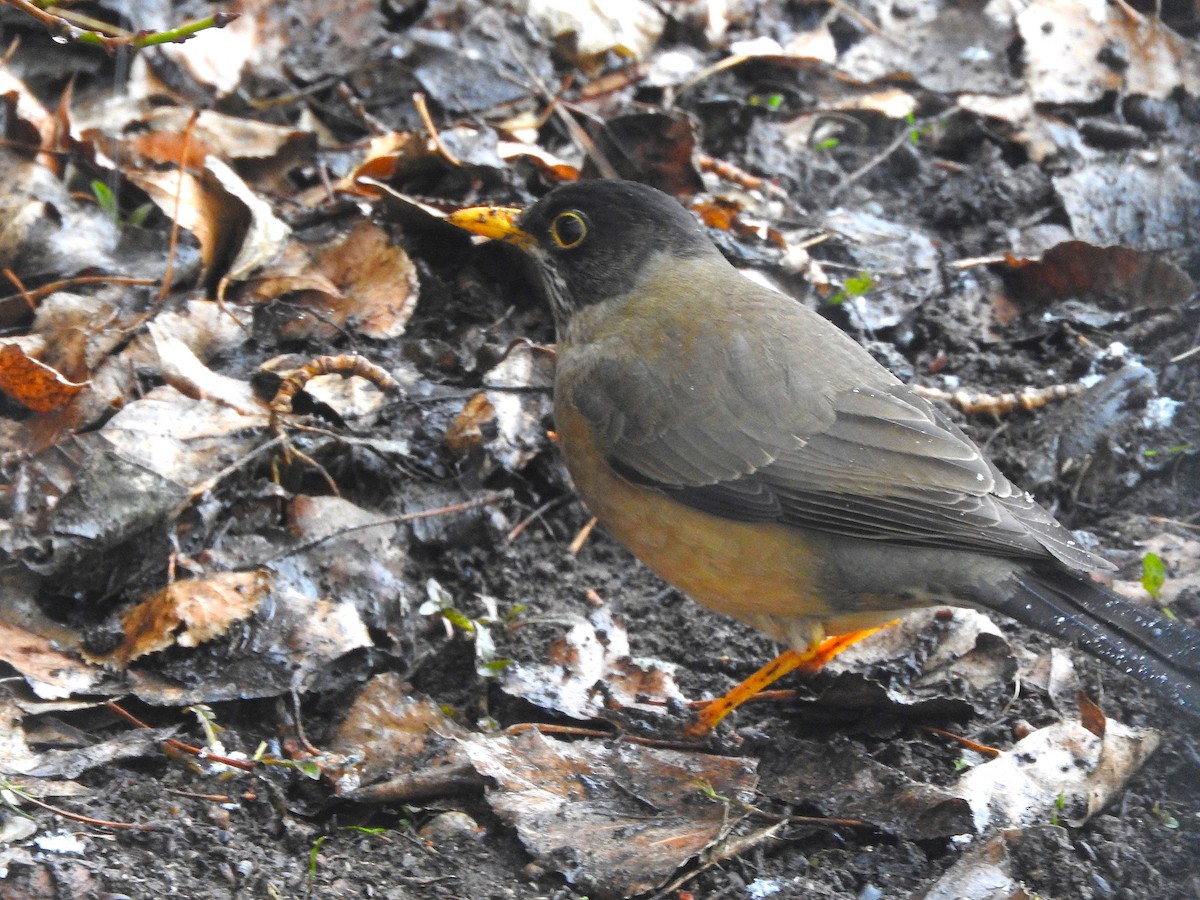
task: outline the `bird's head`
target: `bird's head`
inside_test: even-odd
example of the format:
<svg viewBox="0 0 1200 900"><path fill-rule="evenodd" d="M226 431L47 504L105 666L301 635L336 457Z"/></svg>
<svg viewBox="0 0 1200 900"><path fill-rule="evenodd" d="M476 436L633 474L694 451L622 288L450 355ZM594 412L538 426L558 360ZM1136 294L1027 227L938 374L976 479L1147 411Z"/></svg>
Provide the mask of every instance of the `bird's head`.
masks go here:
<svg viewBox="0 0 1200 900"><path fill-rule="evenodd" d="M448 217L448 221L471 232L510 243L522 249L534 260L560 329L576 309L628 294L647 274L649 267L666 264L673 258L694 258L720 254L696 219L671 196L645 185L629 181L597 180L558 187L525 211L492 207L478 207L461 210Z"/></svg>

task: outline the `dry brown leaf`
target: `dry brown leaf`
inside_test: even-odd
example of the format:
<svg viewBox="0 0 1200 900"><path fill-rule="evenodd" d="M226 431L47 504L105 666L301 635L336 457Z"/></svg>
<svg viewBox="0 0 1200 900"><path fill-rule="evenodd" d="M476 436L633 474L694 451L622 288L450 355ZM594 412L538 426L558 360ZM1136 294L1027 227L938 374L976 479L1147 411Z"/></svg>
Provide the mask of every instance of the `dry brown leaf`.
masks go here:
<svg viewBox="0 0 1200 900"><path fill-rule="evenodd" d="M90 382L73 382L68 380L57 370L27 355L23 349L15 344L0 345L0 390L27 408L40 413L50 413L65 408Z"/></svg>
<svg viewBox="0 0 1200 900"><path fill-rule="evenodd" d="M7 108L7 117L5 127L5 137L27 146L20 148L27 151L38 150L37 161L57 174L61 171L61 159L55 152L59 137L59 124L54 115L47 110L22 81L13 76L7 68L0 66L0 99Z"/></svg>
<svg viewBox="0 0 1200 900"><path fill-rule="evenodd" d="M229 94L239 86L245 67L273 59L286 45L286 34L277 27L264 27L265 19L274 4L243 2L232 6L242 12L240 16L219 30L211 30L195 35L185 43L169 43L158 46L157 51L181 65L197 82L210 86L220 94Z"/></svg>
<svg viewBox="0 0 1200 900"><path fill-rule="evenodd" d="M47 700L62 699L75 694L87 693L97 682L101 672L75 656L62 652L50 638L29 631L7 622L0 621L0 659L15 669L26 681L37 696Z"/></svg>
<svg viewBox="0 0 1200 900"><path fill-rule="evenodd" d="M517 159L527 159L554 182L570 182L578 179L580 174L579 167L553 154L541 147L519 141L501 141L497 146L497 152L500 158L506 162L511 162Z"/></svg>
<svg viewBox="0 0 1200 900"><path fill-rule="evenodd" d="M178 215L179 224L194 235L199 243L206 273L218 272L234 279L242 278L279 252L291 231L273 212L228 165L215 157L208 156L200 176L185 172L130 169L124 172L127 178L142 189L168 218Z"/></svg>
<svg viewBox="0 0 1200 900"><path fill-rule="evenodd" d="M473 448L484 442L483 427L495 420L495 410L485 392L479 392L470 398L456 416L445 432L444 439L447 446L455 455L464 456Z"/></svg>
<svg viewBox="0 0 1200 900"><path fill-rule="evenodd" d="M257 400L249 383L214 371L204 364L183 340L171 330L170 323L159 320L148 322L146 335L139 341L137 347L146 352L130 354L130 359L147 364L169 384L189 398L217 400L246 415L262 411L262 404Z"/></svg>
<svg viewBox="0 0 1200 900"><path fill-rule="evenodd" d="M1108 720L1101 708L1082 691L1079 691L1077 695L1080 714L1080 721L1083 727L1093 734L1102 739L1105 735Z"/></svg>
<svg viewBox="0 0 1200 900"><path fill-rule="evenodd" d="M1092 301L1106 308L1133 309L1141 307L1156 308L1174 307L1189 298L1195 288L1191 280L1176 264L1161 256L1120 246L1099 247L1082 241L1067 241L1047 250L1040 260L1021 259L1008 255L1005 260L1008 269L1005 274L1010 291L1010 298L1022 306L1040 308L1057 301L1074 298Z"/></svg>
<svg viewBox="0 0 1200 900"><path fill-rule="evenodd" d="M271 588L271 576L264 569L244 572L224 572L202 578L177 581L135 607L123 619L124 640L118 648L102 661L114 662L123 667L137 659L172 646L193 647L223 635L232 624L250 618Z"/></svg>
<svg viewBox="0 0 1200 900"><path fill-rule="evenodd" d="M372 197L380 196L380 190L359 180L365 178L374 181L386 182L414 161L427 159L436 154L436 149L427 136L411 132L391 132L372 138L366 146L364 158L354 169L336 184L337 191Z"/></svg>
<svg viewBox="0 0 1200 900"><path fill-rule="evenodd" d="M228 259L248 227L250 212L226 193L209 184L205 180L187 172L143 170L129 170L124 173L129 180L145 191L152 202L169 218L177 218L180 226L193 234L199 243L205 273L212 272L219 261Z"/></svg>
<svg viewBox="0 0 1200 900"><path fill-rule="evenodd" d="M402 335L415 308L419 286L416 268L403 248L393 244L384 229L365 219L339 241L322 253L319 260L319 268L339 289L340 295L345 298L340 311L348 326L363 336L380 340L393 339Z"/></svg>

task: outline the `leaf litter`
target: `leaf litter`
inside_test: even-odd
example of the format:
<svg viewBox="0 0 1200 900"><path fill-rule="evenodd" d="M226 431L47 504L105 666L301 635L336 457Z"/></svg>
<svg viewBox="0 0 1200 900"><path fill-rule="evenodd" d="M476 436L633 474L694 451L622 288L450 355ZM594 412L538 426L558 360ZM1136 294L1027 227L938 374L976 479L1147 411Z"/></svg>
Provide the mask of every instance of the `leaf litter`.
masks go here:
<svg viewBox="0 0 1200 900"><path fill-rule="evenodd" d="M153 860L154 892L418 891L448 896L623 896L654 891L812 896L1019 896L1021 891L1185 897L1195 881L1195 758L1188 735L1126 682L969 610L920 613L853 649L799 689L794 712L755 702L706 748L676 745L689 699L717 692L770 654L762 639L681 602L598 532L568 553L587 515L572 500L550 438L548 317L501 249L472 247L436 220L448 210L485 201L521 206L559 181L614 173L655 183L691 201L734 262L819 306L907 379L953 398L964 386L998 395L1081 384L1062 405L1013 404L1003 427L969 422L1016 479L1036 488L1071 526L1103 536L1135 597L1146 552L1165 560L1157 601L1194 623L1200 613L1189 530L1197 496L1196 181L1185 157L1197 131L1195 17L1075 0L980 8L626 3L616 17L549 0L509 9L460 0L384 9L360 4L332 21L319 3L232 4L226 27L116 61L84 43L62 44L9 9L1 27L16 41L0 68L5 117L0 364L4 585L0 657L9 669L0 772L47 801L174 830L221 880L196 879L149 829L116 843L55 844L46 810L0 843L0 867L25 888L47 878L74 891L136 892ZM139 23L101 2L102 19L159 31L179 25L174 8L145 7ZM134 729L95 701L124 696L154 727ZM220 703L199 730L180 706ZM234 856L200 834L213 824L233 839ZM442 587L438 614L421 615L429 583ZM248 768L202 769L203 757L243 761ZM377 365L391 387L356 376ZM66 864L79 850L99 867Z"/></svg>

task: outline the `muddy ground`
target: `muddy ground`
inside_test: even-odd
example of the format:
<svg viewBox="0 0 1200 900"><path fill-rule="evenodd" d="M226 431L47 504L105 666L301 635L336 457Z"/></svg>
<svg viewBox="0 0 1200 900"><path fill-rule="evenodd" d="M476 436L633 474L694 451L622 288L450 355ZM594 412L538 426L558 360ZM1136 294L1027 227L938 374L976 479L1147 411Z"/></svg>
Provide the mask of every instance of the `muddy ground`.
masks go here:
<svg viewBox="0 0 1200 900"><path fill-rule="evenodd" d="M1030 160L1023 143L925 96L939 129L895 146L896 129L875 120L798 165L779 125L792 113L728 101L748 89L735 78L688 106L703 150L774 178L790 201L765 199L746 216L780 230L828 227L831 209L857 210L931 238L930 281L909 288L901 276L854 302L828 302L762 233L714 231L723 250L839 323L907 381L993 394L1117 373L1132 359L1153 373L1153 382L1109 380L1104 391L1001 415L947 409L1017 483L1029 488L1070 527L1094 535L1129 583L1141 579L1147 540L1176 535L1168 576L1188 569L1200 502L1200 354L1200 305L1194 292L1139 304L1094 287L1047 298L1017 283L998 258L1031 223L1071 233L1053 181L1068 164ZM293 339L278 322L289 310L255 309L253 338L221 367L244 378L274 354L356 352L389 370L418 375L356 438L406 440L404 460L296 433L297 447L315 452L345 499L389 516L507 489L514 498L493 510L405 528L400 598L376 595L373 642L308 675L301 694L213 702L224 751L308 759L297 724L316 750L325 747L369 678L393 672L471 732L530 722L579 725L513 696L478 671L474 643L416 610L432 578L476 616L475 595L495 598L502 627L492 629L498 657L532 662L599 598L625 618L632 654L673 663L685 697L712 696L758 667L777 649L754 631L705 611L658 580L597 527L576 555L567 548L590 518L571 493L543 419L530 432L535 445L519 467L500 466L486 445L455 453L444 434L515 339L552 343L550 321L526 275L504 249L476 246L435 221L383 200L374 213L418 265L422 292L402 338L385 342L340 337ZM442 794L404 802L347 802L324 780L281 764L233 774L155 747L78 774L85 798L53 800L95 819L155 826L151 829L105 829L30 810L41 832L71 831L82 838L78 852L33 848L0 879L0 898L295 897L577 898L594 895L530 852L476 784L447 784ZM1074 653L1082 689L1114 720L1162 730L1162 746L1097 816L1077 827L1052 815L1012 837L1010 875L1028 891L993 896L1183 899L1200 897L1200 754L1195 723L1115 670ZM748 704L724 725L703 751L757 759L760 777L786 771L803 740L840 741L922 783L948 785L960 766L964 748L928 725L1005 749L1023 732L1071 715L1035 685L1000 685L968 704L839 708L800 684L798 701ZM788 820L770 835L700 870L662 897L921 897L971 846L949 837L916 838L878 828ZM329 493L324 478L301 462L276 459L238 474L221 489L221 527L193 525L139 545L158 560L170 542L195 557L268 523L280 535L289 526L279 498ZM523 204L547 189L547 178L517 166L504 173L431 168L397 186L404 194L445 202ZM140 588L162 585L162 569L113 590L80 577L38 595L49 616L98 640ZM1181 92L1160 102L1176 127L1142 129L1137 144L1194 168L1200 123L1194 99ZM172 705L126 699L125 707L153 726L179 726L178 738L204 743L196 721ZM868 266L845 236L809 247L809 255L841 279ZM64 713L62 730L100 740L128 727L102 708ZM1199 231L1161 242L1177 271L1200 279ZM674 707L655 719L624 722L630 733L674 741L687 715ZM296 217L298 232L343 234L346 209L333 206ZM1046 653L1053 643L1008 621L997 623L1017 653ZM1073 116L1130 127L1121 99L1108 96ZM1193 586L1172 598L1175 616L1200 626L1200 590ZM839 816L837 811L762 799L766 816ZM1153 398L1178 400L1169 424L1147 421ZM514 390L532 410L546 400L545 386ZM894 318L868 319L875 299L900 310ZM192 654L172 647L166 664L187 667ZM775 86L790 77L773 68L769 78L742 74ZM1131 160L1136 150L1108 147L1112 159ZM956 266L954 262L992 255L988 265ZM341 426L316 410L322 428Z"/></svg>

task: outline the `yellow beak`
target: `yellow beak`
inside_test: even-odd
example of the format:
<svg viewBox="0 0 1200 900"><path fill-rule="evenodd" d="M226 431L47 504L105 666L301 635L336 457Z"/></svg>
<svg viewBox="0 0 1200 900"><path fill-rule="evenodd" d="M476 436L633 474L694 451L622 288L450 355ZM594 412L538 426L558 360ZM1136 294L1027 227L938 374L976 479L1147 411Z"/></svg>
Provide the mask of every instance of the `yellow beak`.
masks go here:
<svg viewBox="0 0 1200 900"><path fill-rule="evenodd" d="M530 249L537 243L531 235L517 227L516 221L522 210L513 208L491 207L473 207L459 210L447 216L446 221L456 226L483 237L499 240L515 245L523 249Z"/></svg>

